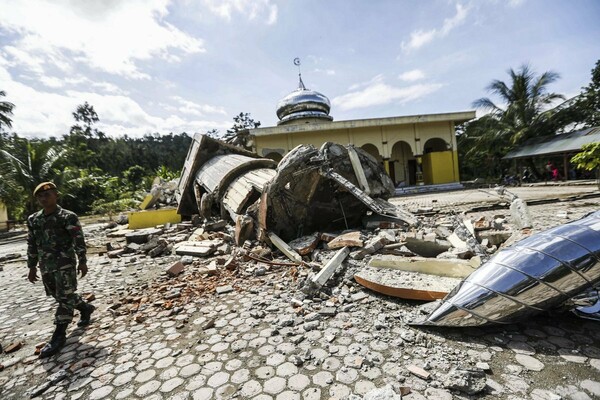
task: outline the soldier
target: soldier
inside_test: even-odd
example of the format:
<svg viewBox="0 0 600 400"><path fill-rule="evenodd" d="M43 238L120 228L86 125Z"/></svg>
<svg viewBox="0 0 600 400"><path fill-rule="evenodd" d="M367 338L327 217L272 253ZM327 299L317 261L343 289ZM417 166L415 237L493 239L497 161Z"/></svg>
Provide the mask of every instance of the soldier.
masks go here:
<svg viewBox="0 0 600 400"><path fill-rule="evenodd" d="M41 359L56 354L66 342L66 330L73 317L75 308L80 311L81 316L78 326L83 327L90 323L91 314L95 310L94 306L83 301L81 297L76 293L77 285L76 255L79 261L77 269L83 278L87 273L86 248L83 232L80 223L76 214L57 205L58 192L54 182L43 182L36 187L33 194L43 209L29 216L28 221L28 265L29 269L28 280L34 284L38 279L36 266L39 264L42 280L47 296L52 296L58 303L54 321L56 328L51 340L41 351L40 355Z"/></svg>

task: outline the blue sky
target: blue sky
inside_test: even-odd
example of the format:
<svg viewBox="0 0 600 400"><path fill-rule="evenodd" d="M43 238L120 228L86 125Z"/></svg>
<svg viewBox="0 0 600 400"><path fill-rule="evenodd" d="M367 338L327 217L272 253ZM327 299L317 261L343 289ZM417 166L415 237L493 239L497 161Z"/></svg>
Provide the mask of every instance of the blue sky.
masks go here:
<svg viewBox="0 0 600 400"><path fill-rule="evenodd" d="M201 132L214 128L225 131L238 112L249 112L266 127L276 124L275 106L278 100L297 87L297 69L291 60L301 57L303 79L307 87L325 93L332 102L331 116L336 120L472 110L472 101L486 95L485 88L492 79L507 79L506 70L527 63L538 72L553 70L562 76L550 89L571 97L590 81L590 71L600 56L600 2L595 0L562 1L540 0L325 1L227 0L56 0L52 1L0 0L0 90L7 91L7 100L16 104L13 129L24 136L60 136L68 132L76 105L88 100L100 115L101 129L111 136L126 134Z"/></svg>

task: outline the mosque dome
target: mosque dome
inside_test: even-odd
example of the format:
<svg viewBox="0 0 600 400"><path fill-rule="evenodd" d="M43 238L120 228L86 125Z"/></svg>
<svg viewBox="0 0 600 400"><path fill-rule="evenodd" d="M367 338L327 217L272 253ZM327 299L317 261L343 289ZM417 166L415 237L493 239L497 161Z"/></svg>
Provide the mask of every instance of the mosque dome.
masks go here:
<svg viewBox="0 0 600 400"><path fill-rule="evenodd" d="M298 88L283 98L278 102L276 114L279 119L278 125L284 124L293 121L304 119L313 119L325 121L331 121L334 119L329 114L331 106L328 98L324 95L316 91L306 89L300 76Z"/></svg>

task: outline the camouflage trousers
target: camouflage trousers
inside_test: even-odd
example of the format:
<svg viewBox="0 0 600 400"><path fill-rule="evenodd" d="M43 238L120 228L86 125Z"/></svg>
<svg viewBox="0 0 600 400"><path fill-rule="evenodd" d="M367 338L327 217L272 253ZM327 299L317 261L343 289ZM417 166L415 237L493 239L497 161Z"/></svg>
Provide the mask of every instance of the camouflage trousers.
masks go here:
<svg viewBox="0 0 600 400"><path fill-rule="evenodd" d="M69 264L58 267L50 268L41 268L42 281L47 295L52 297L59 303L55 315L54 324L69 324L73 319L75 309L84 310L86 304L80 296L76 293L77 285L77 272L74 264Z"/></svg>

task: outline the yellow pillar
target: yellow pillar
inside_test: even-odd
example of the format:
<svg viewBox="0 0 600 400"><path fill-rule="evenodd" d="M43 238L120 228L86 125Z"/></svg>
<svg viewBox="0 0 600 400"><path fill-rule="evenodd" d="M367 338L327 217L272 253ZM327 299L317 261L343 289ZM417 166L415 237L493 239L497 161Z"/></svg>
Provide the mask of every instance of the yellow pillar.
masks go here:
<svg viewBox="0 0 600 400"><path fill-rule="evenodd" d="M384 162L384 167L387 174L390 175L389 160L390 159L384 159L383 164Z"/></svg>

